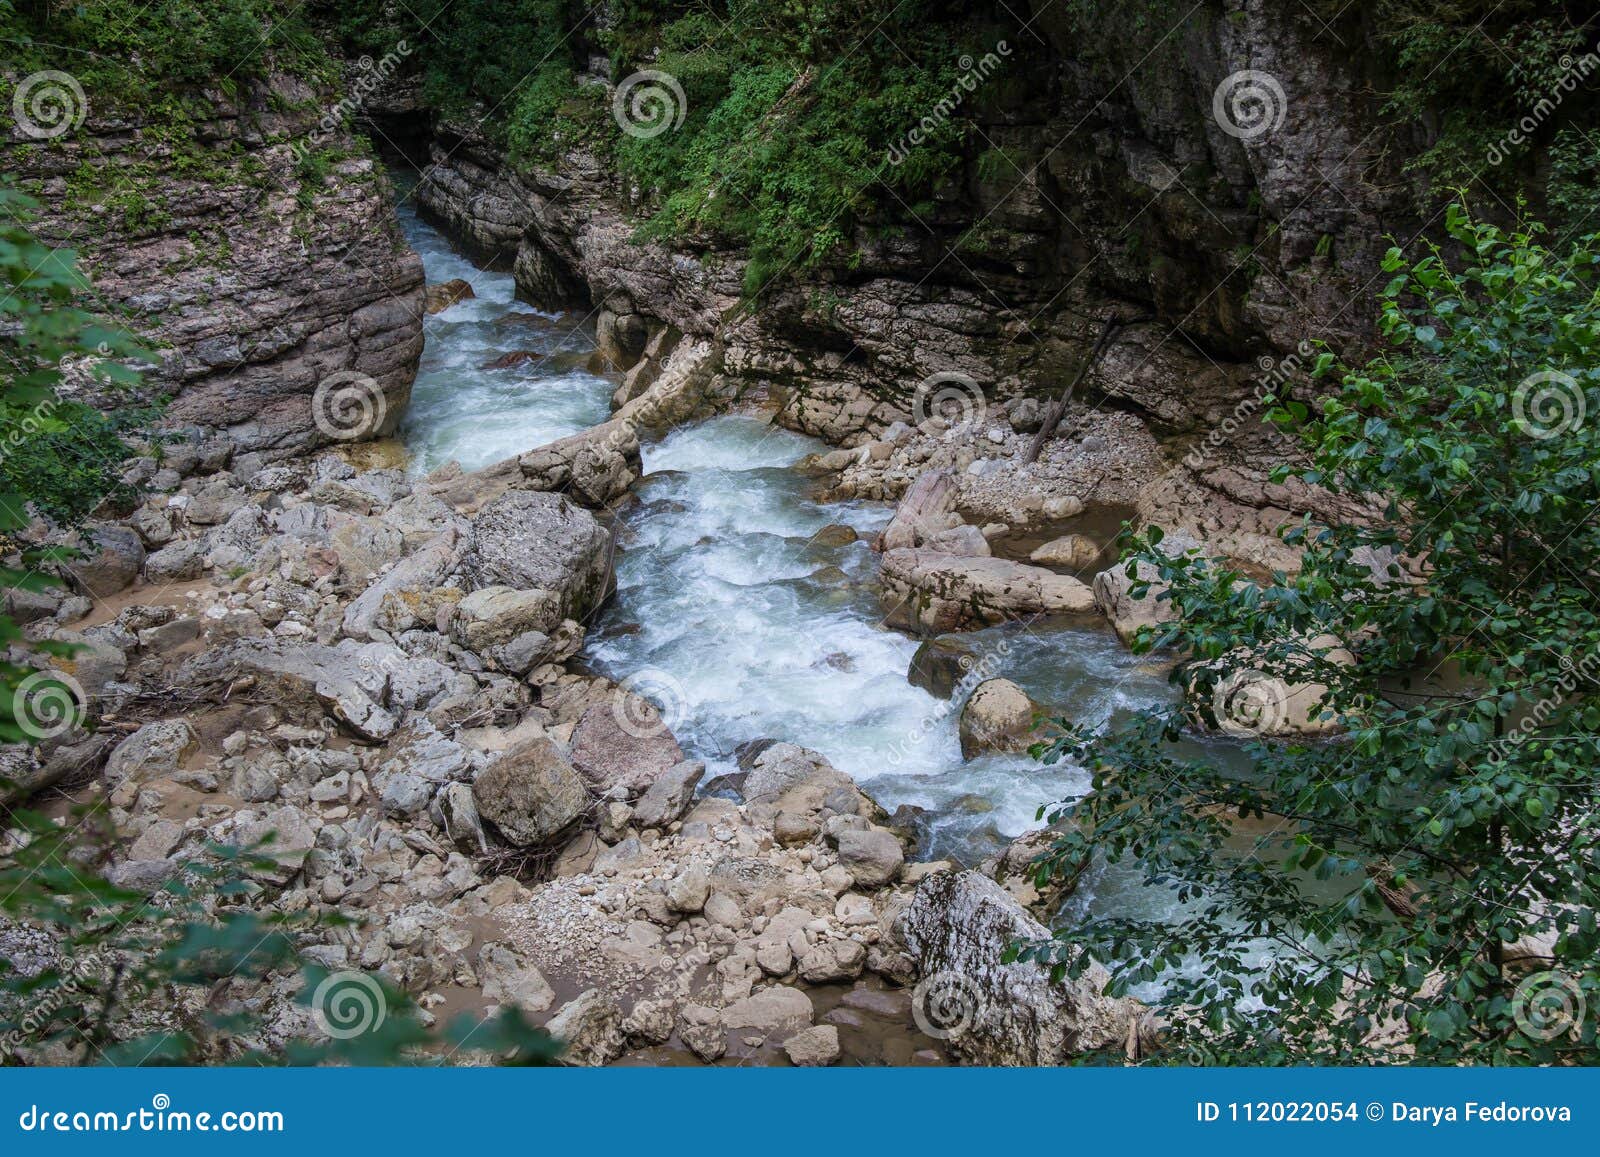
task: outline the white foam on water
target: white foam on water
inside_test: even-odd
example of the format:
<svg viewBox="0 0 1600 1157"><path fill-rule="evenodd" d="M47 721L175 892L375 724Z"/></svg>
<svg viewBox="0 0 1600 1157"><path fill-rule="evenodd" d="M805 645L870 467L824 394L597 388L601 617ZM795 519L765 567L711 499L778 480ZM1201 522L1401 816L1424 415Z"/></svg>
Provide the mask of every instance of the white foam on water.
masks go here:
<svg viewBox="0 0 1600 1157"><path fill-rule="evenodd" d="M509 273L481 269L455 251L446 238L420 217L408 201L397 209L404 235L421 256L429 284L460 278L472 285L475 296L425 319L425 349L401 434L412 454L414 470L425 473L453 459L469 470L478 469L607 420L614 383L580 368L594 341L574 319L544 312L516 299L514 281ZM539 356L516 367L492 370L483 368L485 362L519 349Z"/></svg>

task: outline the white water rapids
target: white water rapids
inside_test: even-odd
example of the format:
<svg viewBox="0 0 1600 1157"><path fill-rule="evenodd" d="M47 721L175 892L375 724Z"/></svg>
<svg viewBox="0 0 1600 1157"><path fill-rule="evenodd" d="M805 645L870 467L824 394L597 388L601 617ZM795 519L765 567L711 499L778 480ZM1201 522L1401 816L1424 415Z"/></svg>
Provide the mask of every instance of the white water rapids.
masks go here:
<svg viewBox="0 0 1600 1157"><path fill-rule="evenodd" d="M893 512L883 503L822 504L792 464L824 445L747 413L708 419L643 447L646 476L618 521L618 594L592 628L582 661L657 701L685 749L708 764L708 777L735 770L737 747L757 739L785 739L817 750L864 785L889 811L907 803L928 811L920 858L952 857L970 864L1035 825L1037 808L1084 790L1086 775L1071 766L1044 767L1025 755L990 755L964 762L956 735L961 695L951 704L909 683L906 675L919 641L880 625L876 562L865 541ZM480 269L458 254L442 235L402 204L405 234L423 257L430 283L460 277L472 284L477 296L428 319L426 349L402 434L420 471L454 460L475 469L606 419L614 382L584 369L593 340L575 319L543 313L515 300L510 274ZM1125 650L1102 623L1007 625L960 636L982 675L1010 677L1051 710L1091 723L1167 698L1164 676ZM1114 895L1120 912L1171 905L1169 896L1128 887L1124 872L1095 881L1096 907ZM515 349L543 355L509 369L483 369L485 363ZM816 533L843 523L861 536L846 545L823 545Z"/></svg>

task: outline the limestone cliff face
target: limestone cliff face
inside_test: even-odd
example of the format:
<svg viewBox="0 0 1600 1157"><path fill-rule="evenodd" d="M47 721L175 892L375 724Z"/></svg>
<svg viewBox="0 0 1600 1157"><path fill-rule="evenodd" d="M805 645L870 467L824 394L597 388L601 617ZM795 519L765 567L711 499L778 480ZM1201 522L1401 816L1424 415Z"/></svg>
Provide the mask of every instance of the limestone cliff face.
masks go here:
<svg viewBox="0 0 1600 1157"><path fill-rule="evenodd" d="M602 337L625 367L661 325L718 342L723 372L739 386L767 386L783 399L787 422L847 445L865 441L895 420L912 417L917 383L942 372L967 375L993 403L1056 392L1109 314L1130 320L1087 381L1086 401L1137 413L1166 444L1177 473L1223 503L1293 504L1254 464L1272 456L1255 421L1229 422L1238 403L1258 392L1262 371L1320 339L1351 352L1368 331L1368 296L1386 232L1403 224L1400 209L1373 190L1388 186L1366 86L1337 37L1265 0L1213 0L1153 49L1121 24L1129 11L1085 18L1077 6L1034 4L1037 20L1010 40L1011 53L979 93L978 154L923 213L899 207L859 232L856 267L772 292L755 314L737 311L745 257L704 244L636 244L634 194L590 154L573 151L551 170L512 172L487 141L446 124L436 126L419 201L488 255L514 262L519 284L535 301L584 300L596 308ZM1183 461L1196 444L1205 448L1197 466Z"/></svg>
<svg viewBox="0 0 1600 1157"><path fill-rule="evenodd" d="M91 94L88 118L78 131L54 139L33 141L8 120L0 151L5 170L45 206L39 230L45 241L78 249L102 304L155 347L162 364L146 376L148 391L172 398L166 414L174 422L225 433L243 450L275 456L330 440L313 420L312 399L318 383L343 370L370 379L382 396L383 419L363 435L391 431L405 409L422 346L422 264L398 233L386 175L365 146L344 129L318 132L325 101L297 80L278 77L240 88L234 97L211 92L187 105L194 119L174 128L168 112L158 124L138 109L100 110ZM313 160L300 159L310 142Z"/></svg>

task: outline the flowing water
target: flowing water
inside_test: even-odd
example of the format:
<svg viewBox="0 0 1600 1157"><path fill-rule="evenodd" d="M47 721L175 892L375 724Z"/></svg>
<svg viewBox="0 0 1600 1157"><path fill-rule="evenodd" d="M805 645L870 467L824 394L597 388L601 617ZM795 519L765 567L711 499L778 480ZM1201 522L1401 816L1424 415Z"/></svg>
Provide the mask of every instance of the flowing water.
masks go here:
<svg viewBox="0 0 1600 1157"><path fill-rule="evenodd" d="M956 725L963 692L948 702L907 681L917 640L881 625L875 557L865 543L893 514L887 503L820 503L793 463L823 445L748 413L706 419L642 448L646 475L618 524L618 594L593 628L582 660L657 701L685 749L708 764L708 776L735 771L739 746L758 739L788 740L820 751L892 810L905 803L925 810L921 858L951 857L970 864L1035 825L1037 808L1083 791L1087 776L1071 766L1044 767L1024 755L961 756ZM424 261L430 283L458 277L471 283L477 296L428 319L426 348L403 433L418 470L453 460L475 469L606 419L614 382L585 369L593 339L580 324L517 302L510 274L479 269L457 253L443 236L403 206L402 227ZM1125 650L1104 623L1082 621L1009 625L960 635L978 677L1010 677L1053 711L1094 723L1168 698L1165 676ZM1125 873L1099 876L1090 905L1114 905L1123 912L1163 910L1172 900L1132 886ZM511 369L485 369L483 364L515 349L538 355Z"/></svg>
<svg viewBox="0 0 1600 1157"><path fill-rule="evenodd" d="M471 284L474 296L426 319L424 351L401 433L417 469L427 472L454 458L468 471L481 468L608 419L614 383L585 369L593 349L592 336L571 316L542 312L516 299L511 273L481 269L459 253L443 235L420 218L408 198L397 207L405 237L422 257L429 284L461 279ZM486 369L487 362L519 351L532 355L513 367Z"/></svg>

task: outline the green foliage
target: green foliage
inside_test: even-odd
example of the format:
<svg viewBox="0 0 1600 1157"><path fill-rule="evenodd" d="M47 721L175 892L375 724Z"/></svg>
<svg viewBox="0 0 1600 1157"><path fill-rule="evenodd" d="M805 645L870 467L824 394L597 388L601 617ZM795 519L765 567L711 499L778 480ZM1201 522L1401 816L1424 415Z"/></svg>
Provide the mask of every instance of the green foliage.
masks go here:
<svg viewBox="0 0 1600 1157"><path fill-rule="evenodd" d="M0 541L15 550L12 540L37 514L46 514L63 527L73 527L104 502L130 495L120 476L120 464L132 454L118 432L134 415L104 415L86 404L58 394L69 371L86 382L115 387L131 384L137 376L128 364L149 357L125 332L104 325L77 303L89 287L71 250L53 249L39 242L28 229L37 205L14 190L0 184L0 405ZM0 740L25 738L14 717L15 687L32 672L28 665L0 661ZM23 569L0 567L0 584L37 588L47 580L35 570L48 557L39 550L21 550ZM22 641L11 619L0 615L0 642L15 644Z"/></svg>
<svg viewBox="0 0 1600 1157"><path fill-rule="evenodd" d="M1142 635L1138 648L1175 647L1188 661L1173 675L1205 716L1220 713L1229 672L1248 667L1266 713L1284 709L1287 687L1311 684L1312 715L1340 724L1331 741L1250 741L1251 770L1242 773L1193 755L1184 708L1149 714L1098 735L1064 721L1062 736L1039 750L1046 760L1077 758L1093 773L1091 793L1059 810L1070 826L1041 869L1073 873L1095 854L1136 865L1146 883L1183 901L1175 925L1115 916L1097 918L1025 953L1079 971L1086 947L1111 965L1117 989L1159 980L1177 1043L1200 1056L1232 1060L1341 1063L1408 1056L1425 1063L1600 1063L1593 1009L1600 1006L1600 856L1593 819L1600 748L1600 609L1592 592L1600 533L1591 516L1600 487L1600 238L1554 253L1529 229L1505 233L1456 209L1447 215L1455 262L1435 247L1415 261L1391 250L1380 324L1391 350L1360 369L1348 369L1318 412L1279 398L1271 419L1302 437L1311 467L1290 473L1358 502L1381 494L1387 509L1373 525L1295 526L1287 539L1305 550L1303 569L1259 584L1198 554L1163 559L1157 528L1135 541L1129 568L1138 595L1159 575L1177 619ZM1574 1026L1548 1017L1561 1001L1592 1010ZM1246 956L1270 949L1258 968Z"/></svg>
<svg viewBox="0 0 1600 1157"><path fill-rule="evenodd" d="M27 3L0 7L0 34L20 76L45 68L69 72L81 83L91 103L100 101L139 102L154 99L175 86L219 85L225 88L278 67L308 77L330 75L327 54L294 0L153 0L79 0L71 5Z"/></svg>
<svg viewBox="0 0 1600 1157"><path fill-rule="evenodd" d="M0 911L40 934L49 947L39 968L20 969L0 959L0 1064L17 1062L20 1051L49 1048L83 1064L133 1065L206 1063L383 1065L427 1062L462 1048L491 1053L504 1064L545 1064L558 1053L556 1043L513 1008L483 1023L464 1015L439 1030L427 1028L407 995L377 976L334 974L300 959L296 942L342 920L279 912L266 905L254 873L273 870L272 843L245 849L213 845L152 892L119 886L105 876L116 841L101 805L90 805L59 822L28 811L11 815L14 845L0 854ZM325 1039L288 1041L281 1049L262 1049L258 1019L230 1011L229 991L249 982L290 974L298 970L304 982L298 1001L321 1012L340 1032ZM351 1004L343 1007L333 994L341 984Z"/></svg>

